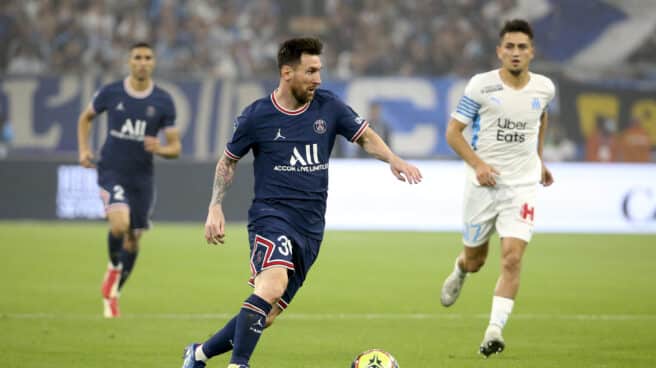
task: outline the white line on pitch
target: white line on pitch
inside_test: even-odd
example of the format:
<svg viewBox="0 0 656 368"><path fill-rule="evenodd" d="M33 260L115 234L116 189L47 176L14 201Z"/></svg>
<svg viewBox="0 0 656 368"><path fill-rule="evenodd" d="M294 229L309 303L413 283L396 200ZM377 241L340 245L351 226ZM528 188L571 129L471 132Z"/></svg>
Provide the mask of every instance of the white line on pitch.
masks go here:
<svg viewBox="0 0 656 368"><path fill-rule="evenodd" d="M304 321L323 320L454 320L471 318L482 319L490 318L488 314L433 314L411 313L337 313L333 314L311 313L297 313L289 312L278 317L283 319ZM532 320L563 320L586 321L645 321L656 320L656 315L652 314L514 314L511 319ZM200 320L223 319L231 318L235 314L223 313L162 313L156 314L124 313L121 318L126 319L186 320ZM39 312L35 313L0 313L0 320L5 319L29 319L96 320L104 319L100 315L91 314L55 313Z"/></svg>

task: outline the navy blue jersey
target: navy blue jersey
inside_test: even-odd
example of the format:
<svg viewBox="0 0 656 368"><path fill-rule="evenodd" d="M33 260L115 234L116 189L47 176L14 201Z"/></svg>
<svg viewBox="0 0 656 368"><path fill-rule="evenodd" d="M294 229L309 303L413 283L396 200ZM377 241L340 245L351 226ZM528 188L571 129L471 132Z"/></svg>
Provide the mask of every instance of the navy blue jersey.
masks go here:
<svg viewBox="0 0 656 368"><path fill-rule="evenodd" d="M92 108L98 114L106 111L108 116L108 135L102 148L99 168L113 170L126 174L153 174L153 154L144 150L144 136L156 136L160 130L174 125L176 113L172 98L167 92L156 86L143 92L138 92L131 90L126 79L106 85L101 88L92 101Z"/></svg>
<svg viewBox="0 0 656 368"><path fill-rule="evenodd" d="M256 101L247 107L235 122L235 133L225 149L226 156L237 160L252 150L254 157L255 194L253 203L249 211L249 224L253 224L259 219L270 216L281 218L297 231L317 239L322 239L325 225L325 216L328 182L328 169L329 159L337 133L355 142L364 132L369 124L328 90L317 89L313 101L296 111L286 110L276 102L274 94Z"/></svg>

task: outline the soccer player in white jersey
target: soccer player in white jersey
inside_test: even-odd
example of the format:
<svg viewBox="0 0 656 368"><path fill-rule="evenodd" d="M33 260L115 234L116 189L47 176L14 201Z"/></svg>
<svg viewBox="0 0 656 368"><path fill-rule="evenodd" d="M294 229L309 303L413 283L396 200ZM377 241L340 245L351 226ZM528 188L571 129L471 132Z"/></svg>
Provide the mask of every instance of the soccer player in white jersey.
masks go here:
<svg viewBox="0 0 656 368"><path fill-rule="evenodd" d="M503 351L505 346L502 330L511 313L519 287L522 257L533 232L537 183L548 186L553 183L552 175L541 159L544 137L547 126L547 106L554 96L555 88L551 80L544 76L529 72L529 65L534 56L533 35L530 25L525 20L513 20L505 23L500 33L500 42L497 48L497 56L501 63L501 68L473 76L467 85L464 94L452 115L446 131L447 142L466 163L466 178L463 209L464 225L463 238L464 248L456 258L453 272L445 280L441 293L441 303L446 307L451 306L459 295L468 273L477 272L483 265L487 257L490 238L496 228L501 241L501 272L495 288L489 325L485 332L479 352L486 356Z"/></svg>

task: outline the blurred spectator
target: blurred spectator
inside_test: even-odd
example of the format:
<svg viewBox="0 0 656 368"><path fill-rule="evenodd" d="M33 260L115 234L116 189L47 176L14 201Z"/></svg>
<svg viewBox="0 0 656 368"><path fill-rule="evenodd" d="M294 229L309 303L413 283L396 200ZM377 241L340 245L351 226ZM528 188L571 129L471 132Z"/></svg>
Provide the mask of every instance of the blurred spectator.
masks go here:
<svg viewBox="0 0 656 368"><path fill-rule="evenodd" d="M619 138L617 134L617 124L616 120L608 118L602 118L598 120L596 130L586 139L586 150L585 161L603 162L614 162L619 161L620 156L619 145Z"/></svg>
<svg viewBox="0 0 656 368"><path fill-rule="evenodd" d="M651 153L651 142L650 137L646 129L642 126L638 120L633 120L629 126L620 134L620 150L621 160L625 162L649 162Z"/></svg>
<svg viewBox="0 0 656 368"><path fill-rule="evenodd" d="M381 107L379 103L373 101L370 106L367 116L365 117L368 123L370 128L376 132L383 140L389 147L390 144L390 130L389 123L385 121L382 115ZM357 149L357 158L371 158L371 156L361 149Z"/></svg>
<svg viewBox="0 0 656 368"><path fill-rule="evenodd" d="M9 120L8 119L7 107L4 101L0 100L0 159L4 159L8 154L10 144L13 138L13 131Z"/></svg>
<svg viewBox="0 0 656 368"><path fill-rule="evenodd" d="M543 150L543 159L548 162L570 161L577 159L577 146L572 140L568 138L566 131L560 122L558 114L551 113L549 116L549 122L545 138Z"/></svg>

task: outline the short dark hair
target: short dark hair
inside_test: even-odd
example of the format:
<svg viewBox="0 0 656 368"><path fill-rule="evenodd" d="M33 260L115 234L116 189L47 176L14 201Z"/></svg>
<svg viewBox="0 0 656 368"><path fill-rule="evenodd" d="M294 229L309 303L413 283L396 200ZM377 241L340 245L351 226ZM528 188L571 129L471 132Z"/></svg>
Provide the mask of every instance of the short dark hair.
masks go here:
<svg viewBox="0 0 656 368"><path fill-rule="evenodd" d="M527 35L532 42L533 38L533 33L532 29L530 25L526 20L520 19L512 19L514 20L506 21L499 34L500 39L502 39L506 33L517 32L523 33Z"/></svg>
<svg viewBox="0 0 656 368"><path fill-rule="evenodd" d="M300 63L302 54L317 55L321 55L323 44L319 39L311 37L304 37L302 38L295 38L284 41L281 45L278 51L277 59L279 71L284 65L288 65L294 67Z"/></svg>
<svg viewBox="0 0 656 368"><path fill-rule="evenodd" d="M134 50L136 48L147 48L152 50L153 49L151 45L148 42L142 41L134 43L130 46L130 51Z"/></svg>

